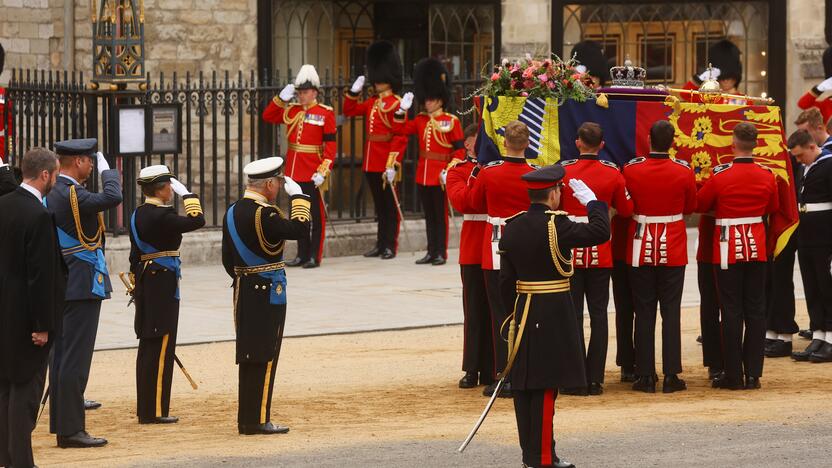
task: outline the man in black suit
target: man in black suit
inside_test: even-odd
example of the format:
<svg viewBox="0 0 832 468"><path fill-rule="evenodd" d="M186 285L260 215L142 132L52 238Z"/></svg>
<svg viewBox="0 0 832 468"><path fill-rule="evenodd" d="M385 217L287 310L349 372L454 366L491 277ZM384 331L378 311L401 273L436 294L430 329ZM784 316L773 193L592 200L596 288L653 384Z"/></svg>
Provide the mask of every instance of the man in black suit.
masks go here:
<svg viewBox="0 0 832 468"><path fill-rule="evenodd" d="M11 193L0 198L0 244L5 249L0 257L0 366L0 466L30 467L34 465L30 435L35 428L38 404L43 391L47 361L53 337L60 332L67 273L57 241L54 218L42 204L43 198L55 184L58 172L58 162L54 152L36 147L25 154L22 161L23 183Z"/></svg>
<svg viewBox="0 0 832 468"><path fill-rule="evenodd" d="M15 191L18 186L18 182L12 167L5 163L0 158L0 196Z"/></svg>

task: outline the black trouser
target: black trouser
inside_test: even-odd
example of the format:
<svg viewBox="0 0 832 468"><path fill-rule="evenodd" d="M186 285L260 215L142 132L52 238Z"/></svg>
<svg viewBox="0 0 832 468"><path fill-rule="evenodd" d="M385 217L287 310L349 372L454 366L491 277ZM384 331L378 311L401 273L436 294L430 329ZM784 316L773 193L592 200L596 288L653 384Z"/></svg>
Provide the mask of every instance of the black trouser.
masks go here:
<svg viewBox="0 0 832 468"><path fill-rule="evenodd" d="M771 293L767 296L766 313L766 329L779 334L793 334L798 332L799 328L795 320L795 304L794 283L793 279L795 258L797 247L797 235L793 234L786 246L777 258L769 262L766 278L766 290Z"/></svg>
<svg viewBox="0 0 832 468"><path fill-rule="evenodd" d="M432 257L440 257L447 258L448 230L448 204L445 192L441 186L430 186L418 185L418 189L422 203L425 218L427 239L427 248L428 254Z"/></svg>
<svg viewBox="0 0 832 468"><path fill-rule="evenodd" d="M162 337L140 339L137 356L136 367L137 402L137 415L140 421L149 421L155 418L169 416L170 400L177 332L176 328Z"/></svg>
<svg viewBox="0 0 832 468"><path fill-rule="evenodd" d="M555 400L558 393L557 389L542 389L540 390L513 390L513 398L519 438L522 451L523 463L529 466L547 466L559 462L556 455L553 422L555 410Z"/></svg>
<svg viewBox="0 0 832 468"><path fill-rule="evenodd" d="M814 331L832 331L832 273L830 273L830 258L832 258L832 247L801 247L798 253L801 273L804 286L807 307L810 319L810 328Z"/></svg>
<svg viewBox="0 0 832 468"><path fill-rule="evenodd" d="M62 335L54 341L51 357L49 373L50 411L50 432L62 436L70 436L85 429L84 393L87 385L100 314L101 300L86 300L82 301L67 301L64 310Z"/></svg>
<svg viewBox="0 0 832 468"><path fill-rule="evenodd" d="M577 321L582 342L584 346L586 362L587 382L604 383L604 372L608 347L608 313L610 280L612 268L575 268L570 283L571 296L577 313ZM591 333L588 348L584 336L584 298L586 298L590 320Z"/></svg>
<svg viewBox="0 0 832 468"><path fill-rule="evenodd" d="M265 363L255 362L239 362L238 413L238 425L244 425L248 426L269 423L276 368L278 363L283 337L285 321L285 308L283 312L279 312L277 344L273 360Z"/></svg>
<svg viewBox="0 0 832 468"><path fill-rule="evenodd" d="M738 262L723 270L717 265L715 269L722 316L723 355L725 376L729 381L738 382L742 380L743 374L750 377L762 377L765 331L765 286L766 262Z"/></svg>
<svg viewBox="0 0 832 468"><path fill-rule="evenodd" d="M383 178L386 173L364 172L365 179L372 195L378 226L376 247L380 249L391 249L394 253L397 252L399 227L400 222L393 192L394 188L389 184L383 184Z"/></svg>
<svg viewBox="0 0 832 468"><path fill-rule="evenodd" d="M36 425L39 404L43 393L46 374L46 361L30 380L20 383L14 383L0 380L0 466L29 467L34 466L31 438L32 433Z"/></svg>
<svg viewBox="0 0 832 468"><path fill-rule="evenodd" d="M323 202L320 190L311 182L298 182L304 194L310 195L311 204L311 219L310 236L302 238L298 240L298 255L304 262L313 259L320 262L322 258L325 235L325 227L326 221Z"/></svg>
<svg viewBox="0 0 832 468"><path fill-rule="evenodd" d="M483 270L491 320L491 329L494 354L494 378L506 367L508 354L507 347L507 343L501 335L501 327L509 313L504 306L499 285L499 270Z"/></svg>
<svg viewBox="0 0 832 468"><path fill-rule="evenodd" d="M614 303L615 307L615 321L617 348L616 357L616 364L626 370L633 370L635 363L635 354L633 338L634 328L634 313L631 284L630 286L628 267L625 261L614 261L611 277Z"/></svg>
<svg viewBox="0 0 832 468"><path fill-rule="evenodd" d="M723 369L722 348L722 331L720 321L720 310L716 283L715 268L720 267L711 263L698 262L697 267L698 284L700 296L700 320L702 343L703 365L717 370Z"/></svg>
<svg viewBox="0 0 832 468"><path fill-rule="evenodd" d="M484 275L480 265L460 265L463 288L464 330L464 343L462 368L464 372L481 373L483 377L492 377L494 366L494 354L492 338L492 328Z"/></svg>
<svg viewBox="0 0 832 468"><path fill-rule="evenodd" d="M667 267L641 266L643 267L630 267L630 280L633 287L633 296L635 315L635 334L636 372L638 376L652 376L656 374L655 359L655 333L657 313L657 305L660 309L662 321L662 358L664 375L672 375L682 373L680 320L682 291L684 283L685 266Z"/></svg>

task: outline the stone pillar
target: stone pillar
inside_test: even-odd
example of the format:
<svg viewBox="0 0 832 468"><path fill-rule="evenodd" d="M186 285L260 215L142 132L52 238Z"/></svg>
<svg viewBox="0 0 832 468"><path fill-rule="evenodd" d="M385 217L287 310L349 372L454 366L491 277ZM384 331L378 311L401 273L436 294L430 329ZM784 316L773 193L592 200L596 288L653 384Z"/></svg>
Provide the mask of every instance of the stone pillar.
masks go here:
<svg viewBox="0 0 832 468"><path fill-rule="evenodd" d="M512 58L521 57L527 53L537 56L548 56L551 49L550 39L551 31L551 16L552 0L502 0L502 41L501 48L503 53L499 56Z"/></svg>
<svg viewBox="0 0 832 468"><path fill-rule="evenodd" d="M797 106L797 100L813 86L823 80L823 68L821 60L822 53L828 45L824 40L825 14L824 2L808 2L800 0L789 0L788 8L787 43L787 102L778 104L785 110L785 121L787 134L794 130L793 122L801 110Z"/></svg>

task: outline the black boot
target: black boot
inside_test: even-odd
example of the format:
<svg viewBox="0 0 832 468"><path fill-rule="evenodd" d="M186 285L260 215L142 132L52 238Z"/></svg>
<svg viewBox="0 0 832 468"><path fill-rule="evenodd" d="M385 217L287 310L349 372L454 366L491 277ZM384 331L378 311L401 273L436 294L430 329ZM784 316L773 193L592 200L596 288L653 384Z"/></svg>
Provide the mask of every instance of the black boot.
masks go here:
<svg viewBox="0 0 832 468"><path fill-rule="evenodd" d="M459 388L465 389L477 387L478 377L477 372L466 372L466 374L459 380L458 384Z"/></svg>
<svg viewBox="0 0 832 468"><path fill-rule="evenodd" d="M507 398L512 396L510 382L506 381L502 386L498 395L499 398ZM494 392L499 381L498 380L491 384L487 386L483 391L483 395L490 398Z"/></svg>
<svg viewBox="0 0 832 468"><path fill-rule="evenodd" d="M814 363L823 363L832 362L832 344L825 341L819 351L814 352L809 356L809 360Z"/></svg>
<svg viewBox="0 0 832 468"><path fill-rule="evenodd" d="M761 389L760 378L758 377L754 377L748 376L746 377L745 388L747 390Z"/></svg>
<svg viewBox="0 0 832 468"><path fill-rule="evenodd" d="M791 340L787 342L783 340L772 340L772 343L766 347L764 353L765 357L772 358L783 357L787 357L791 355L793 350L792 344Z"/></svg>
<svg viewBox="0 0 832 468"><path fill-rule="evenodd" d="M438 266L443 265L447 262L446 261L445 257L441 256L441 255L436 257L430 262L434 266Z"/></svg>
<svg viewBox="0 0 832 468"><path fill-rule="evenodd" d="M588 387L588 394L593 396L597 396L602 394L603 392L603 386L601 383L595 382L591 382Z"/></svg>
<svg viewBox="0 0 832 468"><path fill-rule="evenodd" d="M808 329L803 329L805 330L801 330L798 332L798 336L804 339L811 340L813 339L813 335L812 330Z"/></svg>
<svg viewBox="0 0 832 468"><path fill-rule="evenodd" d="M717 378L723 373L723 369L712 366L708 368L708 379L712 381Z"/></svg>
<svg viewBox="0 0 832 468"><path fill-rule="evenodd" d="M432 263L434 259L434 257L429 254L426 254L425 256L420 259L415 261L415 264L419 265Z"/></svg>
<svg viewBox="0 0 832 468"><path fill-rule="evenodd" d="M723 372L721 375L712 381L712 388L726 389L731 390L740 390L745 388L744 384L741 377L737 379L730 377Z"/></svg>
<svg viewBox="0 0 832 468"><path fill-rule="evenodd" d="M395 258L396 254L395 253L392 249L386 248L381 252L380 257L383 260L387 260Z"/></svg>
<svg viewBox="0 0 832 468"><path fill-rule="evenodd" d="M792 359L797 361L804 362L809 361L810 356L811 354L821 350L821 349L826 342L822 340L817 339L813 339L804 351L792 353Z"/></svg>
<svg viewBox="0 0 832 468"><path fill-rule="evenodd" d="M559 389L559 395L582 396L588 396L589 392L588 387L573 387L567 388Z"/></svg>
<svg viewBox="0 0 832 468"><path fill-rule="evenodd" d="M297 267L302 265L306 262L301 257L297 256L292 260L285 263L287 267Z"/></svg>
<svg viewBox="0 0 832 468"><path fill-rule="evenodd" d="M655 393L656 387L656 378L653 376L638 376L632 387L633 390L648 393Z"/></svg>
<svg viewBox="0 0 832 468"><path fill-rule="evenodd" d="M635 382L636 376L632 367L626 368L622 366L621 373L620 382L624 383L629 382Z"/></svg>
<svg viewBox="0 0 832 468"><path fill-rule="evenodd" d="M303 264L302 268L306 269L310 269L319 267L320 263L316 260L313 257Z"/></svg>
<svg viewBox="0 0 832 468"><path fill-rule="evenodd" d="M363 256L367 258L378 257L381 253L381 249L377 246L364 253Z"/></svg>
<svg viewBox="0 0 832 468"><path fill-rule="evenodd" d="M687 388L685 381L681 379L679 379L677 375L665 375L663 382L662 391L664 393L672 393L680 391L686 390Z"/></svg>

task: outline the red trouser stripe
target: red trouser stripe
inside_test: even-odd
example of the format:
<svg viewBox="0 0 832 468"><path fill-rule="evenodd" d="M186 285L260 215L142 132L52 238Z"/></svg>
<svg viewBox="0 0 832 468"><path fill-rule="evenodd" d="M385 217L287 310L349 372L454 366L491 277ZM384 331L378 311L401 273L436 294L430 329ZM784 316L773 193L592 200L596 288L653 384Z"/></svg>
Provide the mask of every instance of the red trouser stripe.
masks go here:
<svg viewBox="0 0 832 468"><path fill-rule="evenodd" d="M541 426L541 465L546 466L553 464L552 455L553 427L554 407L554 389L547 389L544 394L543 401L543 406Z"/></svg>

